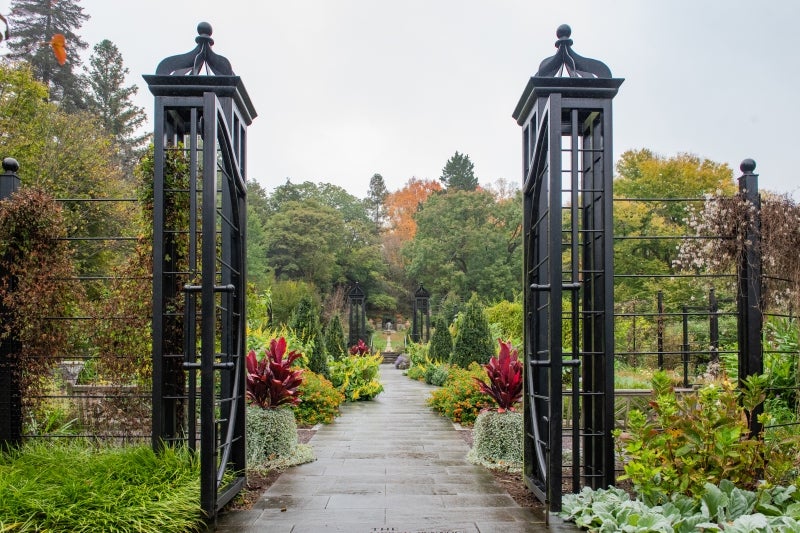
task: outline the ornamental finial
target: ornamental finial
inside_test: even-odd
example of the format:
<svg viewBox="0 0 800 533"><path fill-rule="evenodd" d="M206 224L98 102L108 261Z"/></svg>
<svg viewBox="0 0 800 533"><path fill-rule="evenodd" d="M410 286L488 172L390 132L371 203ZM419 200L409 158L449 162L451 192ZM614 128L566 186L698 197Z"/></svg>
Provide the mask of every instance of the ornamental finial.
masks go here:
<svg viewBox="0 0 800 533"><path fill-rule="evenodd" d="M168 57L161 61L156 70L156 75L199 75L204 66L209 71L215 75L234 75L230 62L224 57L215 53L211 48L215 43L211 37L213 30L209 22L200 22L197 27L198 36L194 39L197 45L192 51L187 53Z"/></svg>
<svg viewBox="0 0 800 533"><path fill-rule="evenodd" d="M557 28L556 34L558 39L555 44L558 50L555 55L544 60L540 65L535 77L556 77L562 75L565 71L569 77L590 78L612 78L611 71L605 64L598 60L582 57L572 50L571 27L565 23Z"/></svg>

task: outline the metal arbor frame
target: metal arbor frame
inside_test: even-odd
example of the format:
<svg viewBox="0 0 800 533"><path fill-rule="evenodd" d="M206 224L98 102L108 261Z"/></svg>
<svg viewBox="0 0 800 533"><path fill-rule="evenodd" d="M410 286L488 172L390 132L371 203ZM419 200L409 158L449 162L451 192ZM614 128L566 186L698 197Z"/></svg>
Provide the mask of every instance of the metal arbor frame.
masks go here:
<svg viewBox="0 0 800 533"><path fill-rule="evenodd" d="M425 289L421 283L414 295L413 311L412 330L411 340L414 342L427 342L430 338L430 292Z"/></svg>
<svg viewBox="0 0 800 533"><path fill-rule="evenodd" d="M366 315L365 306L366 294L358 281L357 281L348 293L349 313L349 326L348 340L349 346L354 346L360 340L366 343L368 342L366 331Z"/></svg>
<svg viewBox="0 0 800 533"><path fill-rule="evenodd" d="M227 60L212 51L211 26L204 22L198 25L197 48L186 54L166 58L159 64L155 75L143 76L155 98L154 136L153 237L153 448L182 443L195 451L199 443L201 470L201 506L210 519L244 486L245 457L244 422L245 408L245 273L246 186L245 175L246 129L256 114L240 78L235 76ZM203 66L214 75L199 75Z"/></svg>
<svg viewBox="0 0 800 533"><path fill-rule="evenodd" d="M613 268L611 101L624 80L612 78L607 66L598 61L581 57L571 50L570 28L565 25L558 28L557 54L542 61L538 72L529 81L512 116L523 129L524 260L524 355L525 359L524 408L524 480L533 493L553 511L560 510L565 480L575 493L583 486L604 487L614 483L613 426L614 389ZM562 420L565 406L572 413L570 420ZM569 444L569 453L564 454L562 447Z"/></svg>

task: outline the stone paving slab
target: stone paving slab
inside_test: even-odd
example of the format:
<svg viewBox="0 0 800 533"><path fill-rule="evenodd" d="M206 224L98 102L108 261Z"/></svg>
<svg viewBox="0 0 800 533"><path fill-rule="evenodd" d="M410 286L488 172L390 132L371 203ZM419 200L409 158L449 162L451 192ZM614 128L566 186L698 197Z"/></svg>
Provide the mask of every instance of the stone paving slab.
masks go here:
<svg viewBox="0 0 800 533"><path fill-rule="evenodd" d="M543 511L519 507L486 470L466 461L468 447L449 421L430 410L424 402L432 388L424 384L412 381L390 366L380 367L385 391L374 401L343 405L341 416L331 424L320 428L310 442L318 460L286 470L249 511L229 511L219 516L216 527L218 533L261 532L311 533L340 531L351 533L503 533L568 530L547 527Z"/></svg>

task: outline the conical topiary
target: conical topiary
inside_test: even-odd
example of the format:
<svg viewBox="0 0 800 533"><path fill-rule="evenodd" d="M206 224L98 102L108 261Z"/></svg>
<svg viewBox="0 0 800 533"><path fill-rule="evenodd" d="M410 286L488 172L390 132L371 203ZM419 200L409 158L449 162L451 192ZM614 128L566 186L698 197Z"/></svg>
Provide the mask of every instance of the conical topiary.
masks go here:
<svg viewBox="0 0 800 533"><path fill-rule="evenodd" d="M444 317L438 316L434 323L434 332L431 338L429 351L429 355L432 360L439 362L449 361L453 350L453 341L452 336L449 330L448 324Z"/></svg>
<svg viewBox="0 0 800 533"><path fill-rule="evenodd" d="M309 359L308 368L312 371L323 376L327 379L331 379L327 361L327 354L319 318L319 312L312 299L307 296L303 296L294 311L290 323L290 327L308 349L310 353L305 354Z"/></svg>
<svg viewBox="0 0 800 533"><path fill-rule="evenodd" d="M464 311L459 320L453 351L450 361L453 364L466 369L472 361L482 364L486 363L494 353L494 344L492 340L489 324L477 295L473 295L467 304Z"/></svg>
<svg viewBox="0 0 800 533"><path fill-rule="evenodd" d="M327 352L334 360L339 360L346 352L346 344L342 325L338 314L333 316L329 322L325 332L325 341Z"/></svg>

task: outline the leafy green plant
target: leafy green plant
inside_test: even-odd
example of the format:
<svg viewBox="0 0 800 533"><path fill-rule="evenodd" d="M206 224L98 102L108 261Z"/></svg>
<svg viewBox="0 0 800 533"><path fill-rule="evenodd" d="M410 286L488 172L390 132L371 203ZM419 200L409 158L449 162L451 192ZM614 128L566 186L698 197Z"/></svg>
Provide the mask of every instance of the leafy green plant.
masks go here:
<svg viewBox="0 0 800 533"><path fill-rule="evenodd" d="M467 304L465 311L458 320L457 331L450 363L463 368L467 368L471 362L485 363L494 353L493 342L486 317L482 306L475 294Z"/></svg>
<svg viewBox="0 0 800 533"><path fill-rule="evenodd" d="M246 380L246 396L254 404L264 409L274 408L284 404L297 404L300 400L298 389L303 380L302 375L303 369L292 369L292 363L300 357L299 353L292 351L284 358L286 351L286 339L282 337L278 339L273 339L263 358L258 361L254 350L250 350L246 358L247 375Z"/></svg>
<svg viewBox="0 0 800 533"><path fill-rule="evenodd" d="M472 462L493 469L520 472L522 468L523 458L523 418L522 413L516 412L487 411L480 412L474 424L473 435L473 445L467 457Z"/></svg>
<svg viewBox="0 0 800 533"><path fill-rule="evenodd" d="M429 343L409 343L406 347L406 353L408 354L412 367L417 364L423 364L429 356Z"/></svg>
<svg viewBox="0 0 800 533"><path fill-rule="evenodd" d="M631 500L630 495L620 488L613 488L593 490L587 487L577 494L568 494L563 497L561 517L591 531L660 532L692 533L696 531L723 531L731 533L768 532L794 532L800 530L800 495L794 485L783 487L762 486L755 492L740 488L728 480L723 480L717 485L705 483L698 498L677 494L661 505L649 505L639 500Z"/></svg>
<svg viewBox="0 0 800 533"><path fill-rule="evenodd" d="M486 374L483 368L476 363L472 363L467 370L457 367L450 367L448 379L442 387L433 391L427 403L438 412L456 422L466 426L472 426L481 410L490 407L490 402L481 390L473 378L485 379Z"/></svg>
<svg viewBox="0 0 800 533"><path fill-rule="evenodd" d="M165 447L157 454L148 446L124 447L98 447L79 440L71 439L54 443L40 441L32 442L0 456L0 519L0 530L19 532L58 531L106 531L156 533L178 533L206 530L200 503L200 465L196 457L184 448Z"/></svg>
<svg viewBox="0 0 800 533"><path fill-rule="evenodd" d="M431 362L426 365L424 377L424 381L430 385L441 386L447 381L449 373L449 367L447 364Z"/></svg>
<svg viewBox="0 0 800 533"><path fill-rule="evenodd" d="M422 364L417 364L412 366L406 371L406 375L411 379L418 381L425 381L426 376L427 372L427 367Z"/></svg>
<svg viewBox="0 0 800 533"><path fill-rule="evenodd" d="M498 356L493 356L487 364L483 365L489 380L489 384L482 380L474 378L476 383L482 392L492 398L498 407L498 412L503 412L514 409L515 404L519 402L522 397L522 364L519 360L517 350L513 348L510 341L506 342L499 340L500 348Z"/></svg>
<svg viewBox="0 0 800 533"><path fill-rule="evenodd" d="M749 433L748 419L764 398L764 378L752 376L744 382L745 387L741 393L727 380L709 383L693 393L678 396L672 391L667 375L658 372L653 379L654 400L648 415L635 409L628 413L628 434L616 433L619 452L625 458L624 475L619 479L630 479L637 494L648 504L666 503L675 492L699 497L708 482L717 484L725 478L744 488L753 488L764 475L766 461L762 441Z"/></svg>
<svg viewBox="0 0 800 533"><path fill-rule="evenodd" d="M383 391L383 386L377 379L380 365L382 358L381 353L369 356L349 355L331 363L331 381L336 388L344 394L346 401L370 400Z"/></svg>
<svg viewBox="0 0 800 533"><path fill-rule="evenodd" d="M319 423L331 423L339 413L339 406L344 400L344 395L334 387L332 383L322 376L308 370L303 373L303 381L298 390L302 400L293 406L297 424L301 426L312 426Z"/></svg>

